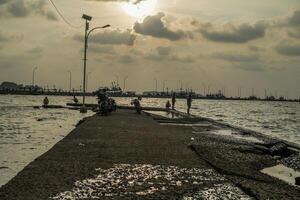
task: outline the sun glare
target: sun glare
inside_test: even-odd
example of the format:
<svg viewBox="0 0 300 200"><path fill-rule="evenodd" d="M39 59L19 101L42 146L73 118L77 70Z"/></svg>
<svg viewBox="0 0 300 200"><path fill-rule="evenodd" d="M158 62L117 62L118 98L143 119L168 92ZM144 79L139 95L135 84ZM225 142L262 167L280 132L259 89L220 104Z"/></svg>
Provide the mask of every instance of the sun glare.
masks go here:
<svg viewBox="0 0 300 200"><path fill-rule="evenodd" d="M123 10L129 15L139 20L140 20L146 16L152 14L154 11L156 6L157 0L144 0L146 1L142 1L139 3L135 4L131 2L127 3L122 5Z"/></svg>

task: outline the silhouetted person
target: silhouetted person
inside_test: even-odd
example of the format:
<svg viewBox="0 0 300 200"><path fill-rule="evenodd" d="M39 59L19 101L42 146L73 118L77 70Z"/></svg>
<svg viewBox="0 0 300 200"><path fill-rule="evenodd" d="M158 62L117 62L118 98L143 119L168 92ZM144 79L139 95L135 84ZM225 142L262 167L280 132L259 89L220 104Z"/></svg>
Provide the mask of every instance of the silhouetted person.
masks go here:
<svg viewBox="0 0 300 200"><path fill-rule="evenodd" d="M141 109L142 111L141 107L140 102L142 99L142 97L138 97L137 99L133 99L131 102L131 105L134 105L135 108L137 113L140 114L141 114Z"/></svg>
<svg viewBox="0 0 300 200"><path fill-rule="evenodd" d="M73 99L74 103L77 104L79 102L75 95L74 94Z"/></svg>
<svg viewBox="0 0 300 200"><path fill-rule="evenodd" d="M190 93L187 97L187 114L189 115L190 114L190 110L192 101L192 96Z"/></svg>
<svg viewBox="0 0 300 200"><path fill-rule="evenodd" d="M43 105L46 106L49 104L49 99L46 97L48 96L46 96L43 101Z"/></svg>
<svg viewBox="0 0 300 200"><path fill-rule="evenodd" d="M170 109L171 105L169 100L167 101L165 106L167 111Z"/></svg>
<svg viewBox="0 0 300 200"><path fill-rule="evenodd" d="M176 94L174 92L172 95L172 108L174 111L176 99Z"/></svg>

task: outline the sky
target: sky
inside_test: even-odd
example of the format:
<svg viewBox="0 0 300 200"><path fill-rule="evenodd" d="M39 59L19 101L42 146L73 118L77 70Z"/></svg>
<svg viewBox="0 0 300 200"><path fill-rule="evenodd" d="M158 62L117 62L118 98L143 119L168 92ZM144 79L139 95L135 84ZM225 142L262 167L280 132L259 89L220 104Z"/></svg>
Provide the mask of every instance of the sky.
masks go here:
<svg viewBox="0 0 300 200"><path fill-rule="evenodd" d="M35 80L38 85L65 89L69 88L69 70L72 74L72 88L79 89L83 80L83 49L84 21L81 17L83 13L87 14L93 17L90 23L90 28L111 24L110 28L94 30L89 37L87 69L88 75L88 91L94 90L101 86L109 86L112 81L118 82L123 89L126 76L125 90L138 91L144 91L155 90L156 79L158 84L158 90L163 90L163 81L170 90L178 90L181 86L184 90L188 88L200 93L215 92L222 89L227 96L237 96L240 89L243 97L253 94L260 96L269 95L287 96L291 98L300 98L300 0L253 0L249 1L237 0L52 0L65 19L64 21L48 0L0 0L0 81L11 81L22 84L31 84L33 70L36 66Z"/></svg>

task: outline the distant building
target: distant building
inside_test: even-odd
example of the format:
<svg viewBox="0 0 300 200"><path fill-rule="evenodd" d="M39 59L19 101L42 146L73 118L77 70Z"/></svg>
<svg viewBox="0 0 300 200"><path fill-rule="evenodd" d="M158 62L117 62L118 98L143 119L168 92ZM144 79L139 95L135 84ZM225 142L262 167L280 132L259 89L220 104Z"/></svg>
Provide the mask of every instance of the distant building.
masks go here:
<svg viewBox="0 0 300 200"><path fill-rule="evenodd" d="M19 85L13 82L9 82L5 81L7 82L2 82L0 86L0 90L3 91L17 91L21 89L22 85Z"/></svg>
<svg viewBox="0 0 300 200"><path fill-rule="evenodd" d="M35 85L36 86L29 85L25 85L25 86L21 84L19 84L19 85L13 82L11 82L5 81L7 82L2 82L0 86L0 91L11 92L41 92L44 90L40 87Z"/></svg>
<svg viewBox="0 0 300 200"><path fill-rule="evenodd" d="M143 96L150 96L148 97L152 96L150 97L154 96L158 96L161 94L159 92L155 91L145 91L144 93L143 91Z"/></svg>

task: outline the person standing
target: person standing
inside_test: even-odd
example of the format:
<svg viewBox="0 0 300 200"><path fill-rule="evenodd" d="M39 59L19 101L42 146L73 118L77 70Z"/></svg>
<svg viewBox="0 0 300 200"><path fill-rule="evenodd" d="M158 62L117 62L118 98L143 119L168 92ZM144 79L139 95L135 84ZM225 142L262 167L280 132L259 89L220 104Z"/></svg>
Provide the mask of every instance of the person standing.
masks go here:
<svg viewBox="0 0 300 200"><path fill-rule="evenodd" d="M175 106L176 99L176 95L174 91L172 94L172 110L174 110Z"/></svg>
<svg viewBox="0 0 300 200"><path fill-rule="evenodd" d="M46 97L48 96L46 96L43 101L43 106L48 106L49 102L49 99Z"/></svg>
<svg viewBox="0 0 300 200"><path fill-rule="evenodd" d="M190 92L189 95L187 97L187 114L190 115L190 111L192 100L192 95Z"/></svg>

